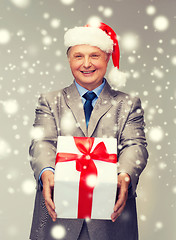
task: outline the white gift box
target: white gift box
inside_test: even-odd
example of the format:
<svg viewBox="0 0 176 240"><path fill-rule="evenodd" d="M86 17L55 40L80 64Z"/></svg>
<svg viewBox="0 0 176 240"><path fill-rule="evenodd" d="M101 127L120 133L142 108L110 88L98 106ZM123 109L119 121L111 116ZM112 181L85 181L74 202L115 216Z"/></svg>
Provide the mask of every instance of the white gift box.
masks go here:
<svg viewBox="0 0 176 240"><path fill-rule="evenodd" d="M115 202L117 190L117 140L114 138L77 138L69 136L59 136L57 144L57 153L55 171L54 200L56 208L57 218L80 218L103 219L111 219ZM89 152L85 153L84 145L88 149L89 147ZM80 165L82 170L77 171ZM90 146L87 147L88 142L91 142ZM88 165L82 164L82 161ZM85 199L84 195L85 192Z"/></svg>

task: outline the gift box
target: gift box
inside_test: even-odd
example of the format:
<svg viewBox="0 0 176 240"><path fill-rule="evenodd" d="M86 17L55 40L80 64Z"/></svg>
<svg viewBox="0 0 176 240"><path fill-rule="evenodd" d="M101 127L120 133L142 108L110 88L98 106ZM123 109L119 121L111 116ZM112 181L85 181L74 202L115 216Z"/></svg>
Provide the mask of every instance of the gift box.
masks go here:
<svg viewBox="0 0 176 240"><path fill-rule="evenodd" d="M102 219L111 219L111 215L113 212L117 191L117 140L114 138L94 138L82 137L60 136L58 138L55 171L54 200L56 208L57 218L79 218Z"/></svg>

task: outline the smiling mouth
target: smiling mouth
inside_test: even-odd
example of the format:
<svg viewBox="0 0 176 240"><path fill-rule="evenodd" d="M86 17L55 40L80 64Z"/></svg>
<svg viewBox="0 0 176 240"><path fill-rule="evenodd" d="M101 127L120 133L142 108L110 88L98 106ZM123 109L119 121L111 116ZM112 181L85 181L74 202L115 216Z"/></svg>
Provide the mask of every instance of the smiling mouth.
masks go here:
<svg viewBox="0 0 176 240"><path fill-rule="evenodd" d="M89 74L95 72L97 70L94 70L90 71L80 71L84 74Z"/></svg>

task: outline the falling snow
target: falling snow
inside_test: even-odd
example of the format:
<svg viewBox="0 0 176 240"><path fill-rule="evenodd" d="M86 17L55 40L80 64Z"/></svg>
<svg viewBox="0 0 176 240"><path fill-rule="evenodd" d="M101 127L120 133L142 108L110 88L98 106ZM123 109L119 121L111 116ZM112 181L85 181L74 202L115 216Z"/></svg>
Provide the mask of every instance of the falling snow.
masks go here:
<svg viewBox="0 0 176 240"><path fill-rule="evenodd" d="M163 139L164 135L164 133L161 127L152 127L148 134L149 134L149 139L153 142L159 142Z"/></svg>
<svg viewBox="0 0 176 240"><path fill-rule="evenodd" d="M168 26L169 28L169 21L167 17L163 16L159 16L154 19L154 23L153 23L155 28L157 28L155 29L159 31L163 31L167 30Z"/></svg>
<svg viewBox="0 0 176 240"><path fill-rule="evenodd" d="M126 33L123 35L122 36L120 39L120 44L124 50L131 52L131 51L136 50L139 46L140 41L139 36L138 36L134 33L129 32L127 33Z"/></svg>
<svg viewBox="0 0 176 240"><path fill-rule="evenodd" d="M101 18L96 16L90 16L92 17L88 18L87 23L88 24L92 26L96 26L94 27L99 26L99 23L102 22Z"/></svg>
<svg viewBox="0 0 176 240"><path fill-rule="evenodd" d="M30 179L26 179L28 180L24 180L21 186L22 191L26 194L29 195L34 194L35 190L35 184L36 186L35 181L34 181Z"/></svg>
<svg viewBox="0 0 176 240"><path fill-rule="evenodd" d="M97 176L95 175L89 175L86 180L86 182L88 186L93 187L96 185L97 180Z"/></svg>
<svg viewBox="0 0 176 240"><path fill-rule="evenodd" d="M55 225L51 230L51 236L55 239L63 239L66 235L66 229L61 225Z"/></svg>
<svg viewBox="0 0 176 240"><path fill-rule="evenodd" d="M31 0L10 0L16 7L23 8L27 8L30 4Z"/></svg>
<svg viewBox="0 0 176 240"><path fill-rule="evenodd" d="M17 99L9 99L9 100L2 102L3 107L5 112L8 114L16 114L19 108L19 104L18 103L16 100Z"/></svg>
<svg viewBox="0 0 176 240"><path fill-rule="evenodd" d="M155 227L156 231L161 229L162 227L163 229L163 223L161 222L156 222Z"/></svg>
<svg viewBox="0 0 176 240"><path fill-rule="evenodd" d="M104 16L109 18L110 17L113 15L113 11L112 8L108 7L100 6L98 8L99 13L100 11Z"/></svg>
<svg viewBox="0 0 176 240"><path fill-rule="evenodd" d="M60 20L55 18L56 19L52 19L50 23L51 27L57 29L60 25Z"/></svg>
<svg viewBox="0 0 176 240"><path fill-rule="evenodd" d="M30 133L31 139L38 139L38 140L43 138L44 136L44 132L43 128L39 127L35 127L31 129Z"/></svg>
<svg viewBox="0 0 176 240"><path fill-rule="evenodd" d="M115 89L129 93L133 97L140 97L145 112L146 132L149 154L149 165L141 175L137 191L139 232L141 240L149 240L152 236L154 240L176 239L174 233L176 185L176 143L175 139L176 119L176 87L175 83L176 69L176 45L175 26L176 16L175 12L176 6L175 1L140 1L134 0L133 2L122 0L99 1L59 0L54 1L54 5L48 1L12 0L8 1L2 1L0 19L1 23L0 30L0 108L1 112L0 161L0 170L2 194L1 198L0 217L7 220L1 222L1 229L2 239L17 240L28 238L32 215L36 184L29 162L28 151L31 139L40 140L45 139L45 131L39 126L32 127L35 117L35 111L39 94L60 89L70 84L73 79L67 60L66 53L63 43L63 37L66 29L76 26L90 24L96 27L101 21L108 24L116 31L120 49L120 75L111 81L112 60L110 60L106 77ZM66 112L61 122L62 128L65 134L71 132L75 127L79 128L81 123L76 123L71 112ZM53 239L62 239L67 236L68 229L59 224L55 224L50 233ZM87 181L90 186L95 184L96 178L92 175ZM134 164L136 168L142 167L140 160L136 159ZM114 125L113 130L118 132L118 125ZM107 114L107 119L111 118L112 114ZM123 146L119 145L117 150L121 150ZM82 110L82 103L77 107ZM113 107L118 103L112 101ZM68 202L64 201L63 205L67 206Z"/></svg>
<svg viewBox="0 0 176 240"><path fill-rule="evenodd" d="M2 160L10 154L11 150L10 146L9 146L8 142L7 142L4 140L0 138L0 159L2 159Z"/></svg>
<svg viewBox="0 0 176 240"><path fill-rule="evenodd" d="M75 0L60 0L62 4L66 5L70 5L74 3Z"/></svg>
<svg viewBox="0 0 176 240"><path fill-rule="evenodd" d="M146 13L149 15L154 15L156 13L156 9L155 6L151 5L149 5L146 9Z"/></svg>
<svg viewBox="0 0 176 240"><path fill-rule="evenodd" d="M104 16L109 18L110 17L113 15L113 10L110 8L106 8L103 10L103 14Z"/></svg>
<svg viewBox="0 0 176 240"><path fill-rule="evenodd" d="M2 45L6 44L11 40L11 36L10 32L6 29L0 29L0 46L2 43Z"/></svg>

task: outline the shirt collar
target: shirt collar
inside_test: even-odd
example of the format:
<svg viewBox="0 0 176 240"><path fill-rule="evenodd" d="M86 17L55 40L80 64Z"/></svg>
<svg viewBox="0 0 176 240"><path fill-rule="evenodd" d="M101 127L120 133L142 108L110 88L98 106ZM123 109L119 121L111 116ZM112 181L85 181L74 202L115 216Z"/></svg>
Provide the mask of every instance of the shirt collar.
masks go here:
<svg viewBox="0 0 176 240"><path fill-rule="evenodd" d="M92 92L94 92L97 96L98 98L100 94L103 89L103 88L105 84L105 77L103 80L103 83L99 86L91 91ZM80 85L74 80L74 82L81 97L85 94L88 90L83 87Z"/></svg>

